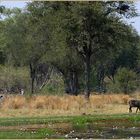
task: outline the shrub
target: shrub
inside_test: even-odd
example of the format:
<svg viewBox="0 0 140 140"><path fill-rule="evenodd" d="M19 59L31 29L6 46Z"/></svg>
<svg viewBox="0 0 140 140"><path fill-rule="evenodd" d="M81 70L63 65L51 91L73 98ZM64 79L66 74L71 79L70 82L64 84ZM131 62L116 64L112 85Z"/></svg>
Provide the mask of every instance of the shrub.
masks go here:
<svg viewBox="0 0 140 140"><path fill-rule="evenodd" d="M17 87L15 88L21 87L25 89L29 89L29 82L30 82L28 70L25 68L24 67L20 68L8 67L4 66L0 66L0 88L3 89L11 89L13 87Z"/></svg>
<svg viewBox="0 0 140 140"><path fill-rule="evenodd" d="M115 76L115 83L110 83L108 89L109 87L109 91L116 92L122 92L126 94L132 92L136 90L137 86L136 77L137 77L135 72L126 68L119 68Z"/></svg>

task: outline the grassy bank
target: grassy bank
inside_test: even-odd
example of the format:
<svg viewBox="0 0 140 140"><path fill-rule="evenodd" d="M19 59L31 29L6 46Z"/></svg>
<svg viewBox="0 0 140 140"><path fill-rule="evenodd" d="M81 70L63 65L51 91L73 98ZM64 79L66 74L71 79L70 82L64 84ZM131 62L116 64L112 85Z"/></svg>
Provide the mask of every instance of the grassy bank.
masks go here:
<svg viewBox="0 0 140 140"><path fill-rule="evenodd" d="M96 121L109 120L111 121L116 120L126 120L134 122L140 121L140 115L138 114L119 114L111 115L104 114L100 115L89 115L73 116L57 116L41 117L26 117L22 118L24 117L10 118L0 118L0 126L14 126L34 124L39 124L56 123L63 123L63 122L67 123L71 122L69 123L78 123L76 122L87 123Z"/></svg>
<svg viewBox="0 0 140 140"><path fill-rule="evenodd" d="M107 115L103 114L105 115L92 115L74 116L70 116L50 117L46 117L18 118L0 118L0 138L27 138L34 138L32 139L39 138L62 138L66 137L68 132L76 131L80 132L86 130L88 126L92 124L95 128L99 128L103 126L127 127L133 127L140 126L140 116L135 114L121 114L111 115Z"/></svg>

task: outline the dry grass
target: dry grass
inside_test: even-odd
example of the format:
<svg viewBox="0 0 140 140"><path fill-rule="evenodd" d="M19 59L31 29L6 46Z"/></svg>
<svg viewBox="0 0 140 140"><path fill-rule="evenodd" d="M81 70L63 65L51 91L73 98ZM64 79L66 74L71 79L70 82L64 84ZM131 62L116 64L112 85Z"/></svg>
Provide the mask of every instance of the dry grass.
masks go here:
<svg viewBox="0 0 140 140"><path fill-rule="evenodd" d="M13 96L6 96L1 104L1 108L4 109L18 109L22 108L26 105L26 101L25 97L21 96L15 96L17 97Z"/></svg>
<svg viewBox="0 0 140 140"><path fill-rule="evenodd" d="M127 113L128 111L128 101L132 98L128 95L120 94L111 94L109 95L91 95L88 103L84 98L84 96L67 96L69 95L63 96L34 96L30 98L29 99L23 96L14 96L10 95L5 97L1 103L0 110L0 117L7 116L7 117L12 116L37 116L56 115L71 115L88 114L95 114L103 113L108 114L123 113ZM133 95L136 97L133 97L133 98L138 97L138 93Z"/></svg>

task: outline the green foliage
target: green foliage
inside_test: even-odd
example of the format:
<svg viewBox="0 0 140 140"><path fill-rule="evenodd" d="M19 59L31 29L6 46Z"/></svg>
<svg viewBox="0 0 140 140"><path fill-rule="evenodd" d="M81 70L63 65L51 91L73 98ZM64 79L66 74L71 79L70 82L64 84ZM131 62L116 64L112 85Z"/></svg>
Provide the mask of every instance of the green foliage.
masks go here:
<svg viewBox="0 0 140 140"><path fill-rule="evenodd" d="M90 83L91 91L94 91L96 88L98 84L97 81L97 71L93 65L91 68L90 79ZM84 73L82 73L79 77L79 85L82 92L84 89Z"/></svg>
<svg viewBox="0 0 140 140"><path fill-rule="evenodd" d="M24 138L31 139L37 139L54 138L58 137L57 138L62 139L62 135L69 134L70 130L74 131L75 132L81 132L83 133L88 131L86 130L92 130L94 127L94 130L98 129L98 132L104 132L99 130L103 127L103 131L105 129L104 126L110 127L110 126L114 125L119 128L121 127L127 128L131 127L132 128L134 126L139 127L140 116L135 114L129 115L131 114L121 114L109 115L103 114L101 115L92 115L72 116L60 116L40 117L33 117L23 118L25 117L19 118L15 117L11 118L0 118L1 129L0 133L0 138L3 139L9 139L7 138L14 139L26 139ZM67 123L67 128L71 128L64 131L60 129L61 125L66 125ZM39 128L48 125L52 128ZM31 129L29 125L35 126L35 128ZM9 129L12 127L14 129ZM3 131L2 129L3 127L4 129ZM21 129L16 129L19 128Z"/></svg>
<svg viewBox="0 0 140 140"><path fill-rule="evenodd" d="M134 91L136 88L136 73L131 70L125 68L121 68L119 69L118 69L117 73L115 77L115 78L119 85L119 89L120 88L122 92L127 93Z"/></svg>
<svg viewBox="0 0 140 140"><path fill-rule="evenodd" d="M108 83L107 81L106 88L108 93L120 93L121 92L119 86L118 88L118 84L111 81L109 81Z"/></svg>
<svg viewBox="0 0 140 140"><path fill-rule="evenodd" d="M29 74L27 70L27 68L21 67L23 68L18 68L10 67L0 66L0 88L1 88L5 89L3 88L10 89L12 87L21 87L27 90L29 90L29 84L30 80L29 78Z"/></svg>
<svg viewBox="0 0 140 140"><path fill-rule="evenodd" d="M20 129L22 130L7 130L7 131L5 130L0 132L0 138L3 139L10 139L8 138L13 139L39 139L48 137L54 133L53 131L46 128L40 128L42 129L34 130L35 131L31 130L30 131L28 130L29 131L22 129L24 130Z"/></svg>
<svg viewBox="0 0 140 140"><path fill-rule="evenodd" d="M39 94L48 95L64 95L64 81L62 76L58 74L55 74L51 75L50 79L45 86L46 87L42 87L44 88L39 92Z"/></svg>
<svg viewBox="0 0 140 140"><path fill-rule="evenodd" d="M0 14L4 12L5 8L4 6L0 6Z"/></svg>
<svg viewBox="0 0 140 140"><path fill-rule="evenodd" d="M127 94L128 93L132 92L137 89L138 84L136 80L137 76L135 72L129 69L125 68L119 68L116 74L115 75L115 81L114 83L110 83L109 87L108 87L110 91L115 92L122 92Z"/></svg>
<svg viewBox="0 0 140 140"><path fill-rule="evenodd" d="M32 2L28 4L25 11L23 11L17 8L11 9L4 9L4 13L5 19L0 21L0 27L1 31L0 36L0 64L8 64L7 70L9 66L22 67L31 65L34 72L40 62L46 63L56 68L63 77L58 77L60 80L56 85L52 76L51 79L54 82L48 84L43 88L42 93L49 92L53 94L61 92L65 87L63 80L70 79L69 76L71 72L75 72L79 80L80 89L83 89L85 80L88 79L86 83L91 85L91 89L95 88L98 82L96 76L96 64L104 64L106 75L107 76L113 77L119 67L125 67L133 69L137 66L138 56L138 43L139 38L134 29L123 22L121 17L118 16L120 11L114 11L118 8L115 6L122 3L119 2L48 2L44 1L40 2ZM11 86L20 84L25 85L29 85L29 80L26 82L29 77L24 78L27 73L23 69L23 75L12 68L12 71L5 70L6 72L1 73L1 85L11 87ZM118 75L124 77L122 73L117 73L115 79L117 84L110 85L114 91L118 89L122 91L122 87L126 86L119 77ZM128 12L129 16L135 16L135 9L132 2L123 2L132 6ZM88 71L89 71L87 79L85 74L84 67L86 63L89 63ZM128 90L132 91L135 89L131 81ZM113 63L113 67L110 68L110 63ZM34 75L30 73L30 79ZM86 62L86 58L89 58Z"/></svg>
<svg viewBox="0 0 140 140"><path fill-rule="evenodd" d="M0 51L0 65L4 64L5 62L6 57L5 56L3 51Z"/></svg>

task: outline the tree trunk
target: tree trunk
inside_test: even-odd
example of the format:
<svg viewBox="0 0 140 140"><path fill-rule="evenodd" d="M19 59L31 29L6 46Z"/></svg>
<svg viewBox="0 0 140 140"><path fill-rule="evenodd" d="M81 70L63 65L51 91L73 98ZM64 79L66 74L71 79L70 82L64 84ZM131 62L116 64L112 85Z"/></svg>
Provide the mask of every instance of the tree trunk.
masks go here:
<svg viewBox="0 0 140 140"><path fill-rule="evenodd" d="M105 71L103 64L100 64L97 71L97 76L98 88L98 92L102 93L103 92L105 91L104 83Z"/></svg>
<svg viewBox="0 0 140 140"><path fill-rule="evenodd" d="M35 69L30 62L30 71L31 83L31 91L32 95L34 92L34 88L35 76Z"/></svg>
<svg viewBox="0 0 140 140"><path fill-rule="evenodd" d="M65 77L65 92L72 95L77 95L78 93L78 84L79 86L78 81L78 77L76 72L74 71L69 71Z"/></svg>
<svg viewBox="0 0 140 140"><path fill-rule="evenodd" d="M123 87L123 92L126 94L128 94L128 82L130 81L126 81L125 85Z"/></svg>
<svg viewBox="0 0 140 140"><path fill-rule="evenodd" d="M84 90L85 98L88 99L89 99L90 93L90 56L88 56L90 55L86 56L84 63L85 69L85 92Z"/></svg>
<svg viewBox="0 0 140 140"><path fill-rule="evenodd" d="M31 92L33 95L34 91L34 84L35 78L33 76L31 79Z"/></svg>
<svg viewBox="0 0 140 140"><path fill-rule="evenodd" d="M69 76L68 75L64 75L64 82L65 88L65 92L69 94L71 91L70 92L69 80Z"/></svg>
<svg viewBox="0 0 140 140"><path fill-rule="evenodd" d="M74 71L72 71L71 74L71 84L70 82L71 86L70 85L71 89L71 93L74 95L77 95L78 93L78 77L76 72Z"/></svg>

